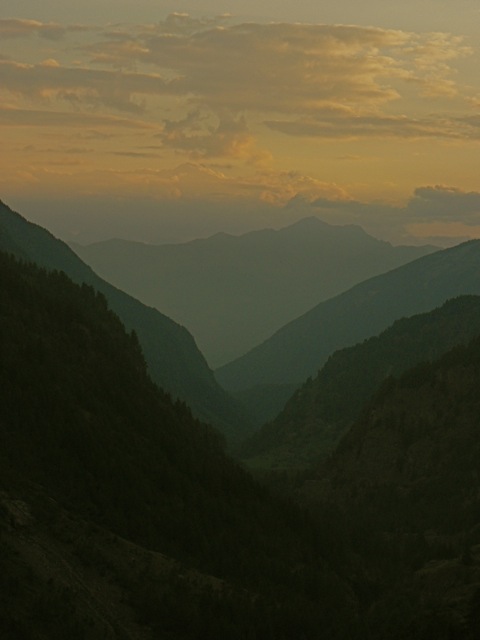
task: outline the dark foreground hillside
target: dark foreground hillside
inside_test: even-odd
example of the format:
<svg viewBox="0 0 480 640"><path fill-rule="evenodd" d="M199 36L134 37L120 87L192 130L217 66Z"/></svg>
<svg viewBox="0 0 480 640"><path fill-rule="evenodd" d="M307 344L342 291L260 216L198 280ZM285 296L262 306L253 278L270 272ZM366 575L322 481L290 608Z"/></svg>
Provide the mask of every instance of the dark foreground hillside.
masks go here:
<svg viewBox="0 0 480 640"><path fill-rule="evenodd" d="M0 634L6 640L134 640L228 640L477 640L480 621L480 339L386 382L326 464L314 470L296 494L311 514L268 494L224 454L218 437L210 427L193 419L185 404L175 403L149 380L135 334L127 334L102 297L90 287L74 285L63 273L41 271L0 255Z"/></svg>
<svg viewBox="0 0 480 640"><path fill-rule="evenodd" d="M226 639L364 638L357 594L358 566L343 544L331 540L328 522L317 528L300 510L271 498L224 454L218 437L211 428L193 419L188 408L159 390L148 378L135 334L127 334L117 317L108 310L105 298L86 285L74 285L63 273L43 271L0 253L0 536L0 637L13 639L116 638Z"/></svg>
<svg viewBox="0 0 480 640"><path fill-rule="evenodd" d="M245 418L236 404L216 382L214 376L187 329L156 310L143 304L100 278L64 243L56 238L45 229L29 222L0 201L0 249L11 253L25 260L34 262L48 270L62 270L76 283L91 285L105 296L110 307L117 313L128 330L135 330L144 354L149 372L155 382L174 396L185 401L197 417L215 424L233 441L239 438L248 428Z"/></svg>
<svg viewBox="0 0 480 640"><path fill-rule="evenodd" d="M363 414L344 438L330 460L313 474L302 490L303 499L312 505L330 502L357 528L359 547L383 573L385 584L369 613L369 627L373 638L437 640L476 640L480 630L480 337L466 346L456 347L436 362L419 365L399 377L386 381Z"/></svg>

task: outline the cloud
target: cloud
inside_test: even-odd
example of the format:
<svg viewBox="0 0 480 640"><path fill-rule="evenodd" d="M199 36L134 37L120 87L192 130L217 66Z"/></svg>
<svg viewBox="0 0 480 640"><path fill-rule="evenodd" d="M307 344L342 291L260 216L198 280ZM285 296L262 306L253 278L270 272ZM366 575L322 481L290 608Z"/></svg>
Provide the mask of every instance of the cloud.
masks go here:
<svg viewBox="0 0 480 640"><path fill-rule="evenodd" d="M417 187L406 204L401 206L377 202L362 202L357 200L322 198L312 200L309 205L322 219L343 224L359 224L376 235L398 241L400 239L411 239L411 232L421 228L434 230L443 225L449 225L452 230L458 224L464 236L467 228L480 227L480 192L473 191L467 192L455 187L441 185Z"/></svg>
<svg viewBox="0 0 480 640"><path fill-rule="evenodd" d="M462 222L463 224L475 226L480 224L480 192L471 191L466 192L454 187L435 185L437 186L421 187L416 189L407 207L409 213L413 221L426 222L433 220L437 221Z"/></svg>
<svg viewBox="0 0 480 640"><path fill-rule="evenodd" d="M28 37L32 35L39 35L54 40L61 38L66 32L66 28L56 23L44 23L33 20L7 19L0 19L0 38L19 38Z"/></svg>
<svg viewBox="0 0 480 640"><path fill-rule="evenodd" d="M69 32L89 31L93 28L81 25L76 25L64 26L54 22L44 23L36 20L14 19L0 19L0 38L23 38L35 35L51 40L57 40L63 37Z"/></svg>
<svg viewBox="0 0 480 640"><path fill-rule="evenodd" d="M458 98L453 65L457 59L470 53L460 37L447 34L418 34L396 30L343 25L305 24L230 24L228 16L200 20L183 13L175 13L154 25L111 26L101 31L98 27L71 43L65 36L76 27L22 20L0 20L0 31L13 38L34 33L63 38L61 48L53 49L42 63L33 64L0 58L0 84L3 94L47 108L54 101L73 111L121 112L158 125L163 146L194 159L223 158L255 163L268 161L269 152L259 147L260 123L271 131L297 137L338 138L372 137L478 139L478 122L468 111L449 116L442 101L442 108L427 116L418 99L451 100ZM85 59L72 62L73 53Z"/></svg>
<svg viewBox="0 0 480 640"><path fill-rule="evenodd" d="M260 162L270 157L265 152L261 152L256 148L255 139L249 130L245 117L241 115L236 117L225 109L217 117L217 122L213 123L214 118L209 114L197 109L189 112L185 118L178 120L165 120L163 131L155 137L160 139L163 145L185 153L194 159L227 157L248 160L254 162Z"/></svg>
<svg viewBox="0 0 480 640"><path fill-rule="evenodd" d="M365 104L385 103L397 97L397 91L379 82L381 77L396 77L403 72L393 58L380 52L380 48L396 49L404 38L401 34L373 29L317 25L255 24L243 24L200 31L186 36L159 35L144 39L148 52L141 57L144 62L172 69L179 75L178 88L215 108L227 108L234 111L251 110L289 113L299 111L310 112L328 101L361 101Z"/></svg>
<svg viewBox="0 0 480 640"><path fill-rule="evenodd" d="M384 29L336 25L274 24L247 24L215 26L201 24L186 17L181 18L190 28L169 29L169 19L154 29L142 32L117 34L115 40L92 46L92 54L109 57L118 64L131 58L132 51L139 62L147 63L177 74L179 90L212 106L228 108L234 111L249 110L288 113L297 112L312 113L328 104L360 106L362 110L375 108L400 98L398 81L416 82L432 91L435 83L451 83L449 63L471 52L459 38L445 34L416 34Z"/></svg>
<svg viewBox="0 0 480 640"><path fill-rule="evenodd" d="M103 106L118 110L137 114L144 111L144 106L135 100L134 96L168 93L168 84L156 75L133 73L119 73L108 70L99 70L80 67L69 68L61 66L55 59L48 59L39 64L22 64L17 62L0 60L0 83L3 89L28 98L45 100L54 99L70 103L73 107L83 105L96 107Z"/></svg>
<svg viewBox="0 0 480 640"><path fill-rule="evenodd" d="M113 152L113 156L114 155L133 158L148 159L162 157L157 153L145 152L125 151L117 151Z"/></svg>
<svg viewBox="0 0 480 640"><path fill-rule="evenodd" d="M299 137L306 137L356 139L365 137L398 138L410 139L431 138L458 140L472 140L480 138L480 118L472 117L465 117L461 118L440 114L423 117L415 117L403 115L391 116L381 114L369 116L362 116L339 114L335 118L328 115L323 117L319 114L316 118L292 120L272 120L263 122L268 128L290 136Z"/></svg>
<svg viewBox="0 0 480 640"><path fill-rule="evenodd" d="M13 108L0 105L0 126L7 127L50 127L61 128L65 127L84 128L88 129L94 127L137 129L147 130L153 127L145 122L106 115L91 114L87 113ZM104 134L97 134L97 137L103 138Z"/></svg>
<svg viewBox="0 0 480 640"><path fill-rule="evenodd" d="M293 136L334 137L359 137L369 135L410 138L437 137L469 139L474 131L473 125L449 115L443 104L442 115L425 115L419 100L453 100L459 96L460 90L456 83L454 64L457 59L473 54L460 37L444 33L413 33L396 30L343 25L271 24L222 24L196 20L185 14L174 14L157 25L120 30L105 35L105 40L88 48L95 62L130 68L134 64L154 68L167 84L164 90L184 99L189 114L209 111L217 117L219 113L229 113L231 121L250 120L252 114L269 114L262 120L269 129ZM208 155L222 142L212 131L207 117L204 129L189 130L193 119L188 115L178 121L174 132L174 121L168 120L164 143L179 150ZM389 113L390 107L395 107L395 113Z"/></svg>
<svg viewBox="0 0 480 640"><path fill-rule="evenodd" d="M186 162L170 169L153 168L148 165L120 165L105 169L105 163L77 172L64 171L61 167L56 173L52 171L45 172L43 164L32 161L29 165L15 165L11 162L3 171L3 179L8 181L28 171L38 184L37 196L45 193L72 194L98 193L115 197L126 197L130 199L151 197L160 202L186 202L195 208L195 203L200 201L222 206L225 211L241 212L242 208L257 210L265 206L272 207L278 211L299 193L308 201L321 197L332 199L349 197L347 193L336 184L329 183L292 171L259 170L239 176L228 168L204 163ZM142 159L148 159L159 155L125 150L111 150L105 152L111 156Z"/></svg>

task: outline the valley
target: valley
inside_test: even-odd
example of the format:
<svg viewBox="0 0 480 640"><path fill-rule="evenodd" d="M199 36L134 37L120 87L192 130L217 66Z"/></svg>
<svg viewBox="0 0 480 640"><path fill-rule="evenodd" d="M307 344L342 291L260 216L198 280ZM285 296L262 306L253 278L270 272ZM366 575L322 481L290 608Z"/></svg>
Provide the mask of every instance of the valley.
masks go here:
<svg viewBox="0 0 480 640"><path fill-rule="evenodd" d="M316 306L248 354L214 374L186 329L102 280L64 244L2 203L0 210L0 383L2 390L0 441L1 634L6 638L54 638L171 639L217 638L383 640L476 639L480 572L478 435L480 364L480 246L477 240L431 253L366 280Z"/></svg>

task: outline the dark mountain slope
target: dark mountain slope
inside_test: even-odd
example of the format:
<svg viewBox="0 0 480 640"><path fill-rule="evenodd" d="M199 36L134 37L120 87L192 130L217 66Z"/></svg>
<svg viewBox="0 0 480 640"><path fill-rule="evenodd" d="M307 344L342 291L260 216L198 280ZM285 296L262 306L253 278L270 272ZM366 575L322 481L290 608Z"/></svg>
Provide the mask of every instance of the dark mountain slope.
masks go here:
<svg viewBox="0 0 480 640"><path fill-rule="evenodd" d="M213 423L234 439L236 430L242 430L244 419L236 405L216 382L212 373L188 331L156 310L148 307L99 278L90 268L82 262L66 244L55 238L46 230L29 222L0 202L0 247L22 258L30 260L48 269L62 270L77 283L85 282L106 296L111 307L120 317L128 330L134 329L142 346L149 370L155 382L174 396L187 402L196 415Z"/></svg>
<svg viewBox="0 0 480 640"><path fill-rule="evenodd" d="M384 380L390 375L397 376L420 362L433 361L456 345L464 344L480 334L480 296L462 296L448 301L441 307L430 312L399 320L377 337L371 338L357 345L335 352L328 360L314 379L310 379L294 394L278 417L255 434L243 447L243 455L252 465L272 468L303 467L331 452L343 434L358 416L363 407Z"/></svg>
<svg viewBox="0 0 480 640"><path fill-rule="evenodd" d="M217 370L216 377L225 388L235 390L245 389L260 384L272 384L299 383L317 372L332 352L378 334L398 318L431 310L448 299L463 294L480 294L480 241L474 240L421 258L391 271L363 282L344 293L320 304L304 315L285 326L266 341L241 358Z"/></svg>
<svg viewBox="0 0 480 640"><path fill-rule="evenodd" d="M431 529L438 532L453 533L471 527L479 518L480 402L480 337L466 346L458 346L433 363L424 363L406 372L398 379L390 378L384 383L362 415L341 442L326 467L327 486L346 504L357 504L380 520L383 527L406 531Z"/></svg>
<svg viewBox="0 0 480 640"><path fill-rule="evenodd" d="M194 420L188 409L159 390L148 378L135 334L126 334L118 318L107 307L105 298L86 285L76 286L62 273L43 271L32 265L20 265L11 257L0 253L0 387L3 393L0 408L0 629L4 638L179 638L299 638L317 639L319 627L331 638L355 637L358 620L356 600L348 584L349 561L334 559L320 532L301 511L273 499L224 454L218 436L211 428Z"/></svg>
<svg viewBox="0 0 480 640"><path fill-rule="evenodd" d="M313 505L329 501L342 511L351 522L362 523L358 541L384 569L385 588L371 611L370 630L373 638L472 640L478 637L480 578L480 340L476 338L469 345L457 347L435 362L419 365L405 373L398 379L390 378L341 442L331 459L315 472L303 488L303 499Z"/></svg>
<svg viewBox="0 0 480 640"><path fill-rule="evenodd" d="M433 251L433 247L396 247L370 236L357 226L332 226L312 216L280 230L266 229L237 236L222 233L211 237L182 244L155 246L121 240L111 240L84 247L75 245L74 250L103 277L142 301L163 311L176 320L189 327L210 364L218 366L241 355L269 336L282 325L304 313L315 305L363 280Z"/></svg>

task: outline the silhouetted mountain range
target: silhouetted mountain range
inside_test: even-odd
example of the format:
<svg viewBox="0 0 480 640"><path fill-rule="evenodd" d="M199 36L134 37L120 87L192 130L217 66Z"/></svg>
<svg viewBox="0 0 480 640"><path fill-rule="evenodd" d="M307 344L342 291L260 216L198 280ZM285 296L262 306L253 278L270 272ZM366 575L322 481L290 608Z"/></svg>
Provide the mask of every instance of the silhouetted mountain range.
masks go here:
<svg viewBox="0 0 480 640"><path fill-rule="evenodd" d="M225 455L215 430L193 419L188 408L156 387L147 374L136 334L126 331L101 294L90 285L74 285L64 273L17 262L13 257L0 253L0 558L0 634L2 639L145 640L164 637L173 640L223 639L304 640L478 640L480 586L480 337L434 361L417 365L397 378L389 377L363 410L329 460L316 466L294 491L297 499L308 506L310 513L272 496ZM432 358L444 335L461 336L478 300L456 299L430 315L402 320L391 328L401 345L382 337L336 356L340 368L356 361L350 384L362 358L365 377L380 375L378 362L393 355L392 367L403 366L401 351L413 353L412 334L419 350L432 348ZM463 260L437 263L437 275L449 263L452 280L474 274L478 242L457 248ZM335 402L326 409L334 416L345 409ZM0 242L11 245L4 230ZM26 244L39 238L26 234ZM352 393L353 408L361 400ZM425 284L435 281L430 270Z"/></svg>
<svg viewBox="0 0 480 640"><path fill-rule="evenodd" d="M435 247L395 246L374 238L357 226L333 226L311 216L280 230L266 229L237 236L220 233L209 238L176 245L150 245L122 240L112 240L86 246L72 245L79 256L104 278L140 300L161 310L191 330L211 366L219 366L243 354L283 325L304 313L320 302L371 276L381 273L433 251Z"/></svg>
<svg viewBox="0 0 480 640"><path fill-rule="evenodd" d="M302 316L282 328L270 338L240 358L216 370L216 377L226 389L240 390L262 384L273 384L300 383L308 377L316 374L332 352L378 334L398 318L428 311L438 306L448 299L463 294L480 294L480 241L474 240L420 258L386 273L367 280L345 292L318 305Z"/></svg>
<svg viewBox="0 0 480 640"><path fill-rule="evenodd" d="M105 298L90 286L73 284L65 274L23 264L0 252L0 475L0 637L15 640L108 638L114 640L262 638L292 640L303 637L313 640L319 627L338 640L357 629L356 598L347 580L337 572L328 547L316 541L321 532L303 512L272 497L224 454L219 438L212 428L193 419L189 409L157 388L148 376L136 335L126 333L117 316L108 309ZM341 572L348 567L343 561L337 565Z"/></svg>
<svg viewBox="0 0 480 640"><path fill-rule="evenodd" d="M479 435L480 413L480 337L468 345L457 347L433 363L426 363L406 372L398 380L390 377L340 444L331 459L313 475L303 488L303 498L312 505L329 501L352 522L361 523L363 551L377 558L390 585L395 571L394 588L386 588L371 610L370 633L373 638L425 639L432 638L474 640L478 635L479 624L480 582L480 440ZM371 531L368 544L364 535L366 530Z"/></svg>
<svg viewBox="0 0 480 640"><path fill-rule="evenodd" d="M480 296L462 296L448 301L441 307L430 312L399 320L379 335L354 346L337 351L330 357L314 379L310 379L295 392L280 414L251 437L243 446L242 455L254 467L267 469L304 468L330 454L340 439L359 415L364 406L386 378L398 375L420 363L435 360L455 346L466 343L480 335Z"/></svg>
<svg viewBox="0 0 480 640"><path fill-rule="evenodd" d="M187 330L155 309L148 307L101 279L64 243L39 226L29 222L0 201L0 248L9 251L26 260L32 261L50 270L62 270L77 283L87 283L105 295L111 307L120 317L128 330L135 330L140 341L151 376L163 389L187 402L196 415L211 422L223 430L232 439L245 428L246 419L236 404L217 383L203 356L198 349L193 338Z"/></svg>

